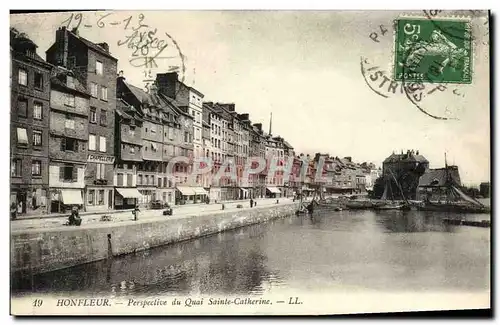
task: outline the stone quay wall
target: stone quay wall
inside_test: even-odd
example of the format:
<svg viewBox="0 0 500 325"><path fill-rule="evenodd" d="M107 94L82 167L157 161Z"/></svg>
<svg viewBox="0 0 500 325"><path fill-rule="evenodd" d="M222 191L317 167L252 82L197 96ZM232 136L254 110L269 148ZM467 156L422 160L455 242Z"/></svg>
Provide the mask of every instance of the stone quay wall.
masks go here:
<svg viewBox="0 0 500 325"><path fill-rule="evenodd" d="M155 247L205 236L228 230L264 222L278 218L286 217L294 214L298 207L298 203L291 203L268 207L259 207L230 211L222 211L215 213L185 217L165 216L166 219L130 221L115 223L103 223L84 225L77 227L64 226L56 228L20 230L11 233L11 271L27 275L43 273L117 256L145 250Z"/></svg>

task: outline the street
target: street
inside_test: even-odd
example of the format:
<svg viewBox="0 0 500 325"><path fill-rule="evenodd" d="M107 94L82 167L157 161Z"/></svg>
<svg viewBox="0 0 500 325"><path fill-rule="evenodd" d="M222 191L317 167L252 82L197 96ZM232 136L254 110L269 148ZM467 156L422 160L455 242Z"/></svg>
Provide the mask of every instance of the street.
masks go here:
<svg viewBox="0 0 500 325"><path fill-rule="evenodd" d="M222 203L213 203L209 204L201 204L191 205L173 206L173 216L162 216L163 210L141 210L139 213L139 220L151 220L168 218L185 217L200 215L222 211ZM17 220L11 221L11 231L17 231L27 229L54 228L62 226L67 220L67 218L58 217L56 218L48 218ZM131 211L110 214L105 212L98 214L81 216L82 220L82 227L89 224L101 223L107 225L111 222L119 222L132 221L134 217ZM234 201L223 203L225 207L225 211L237 211L243 209L250 209L250 200L242 200L240 201ZM266 198L255 200L257 207L275 205L278 199L280 205L294 201L290 198ZM112 221L108 222L99 221L103 215L110 215ZM239 204L243 205L243 208L236 208Z"/></svg>

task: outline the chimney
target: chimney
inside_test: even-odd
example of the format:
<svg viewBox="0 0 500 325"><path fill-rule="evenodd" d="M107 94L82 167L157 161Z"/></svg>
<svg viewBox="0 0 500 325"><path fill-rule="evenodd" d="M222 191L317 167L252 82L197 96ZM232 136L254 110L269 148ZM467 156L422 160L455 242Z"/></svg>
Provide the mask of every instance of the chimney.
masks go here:
<svg viewBox="0 0 500 325"><path fill-rule="evenodd" d="M165 95L166 96L175 99L177 91L179 87L178 82L178 73L176 72L171 72L169 73L165 73L157 74L156 78L156 82L158 86L158 92Z"/></svg>
<svg viewBox="0 0 500 325"><path fill-rule="evenodd" d="M259 131L259 132L262 131L262 123L257 123L253 124Z"/></svg>
<svg viewBox="0 0 500 325"><path fill-rule="evenodd" d="M54 65L61 66L67 68L68 58L68 34L66 28L67 27L60 27L56 32L56 56L55 61L57 62L50 62L48 63L53 63Z"/></svg>
<svg viewBox="0 0 500 325"><path fill-rule="evenodd" d="M344 159L349 160L347 161L352 162L352 157L348 156L349 157L344 157Z"/></svg>
<svg viewBox="0 0 500 325"><path fill-rule="evenodd" d="M249 114L247 113L242 113L244 114L240 114L240 118L243 120L249 120Z"/></svg>
<svg viewBox="0 0 500 325"><path fill-rule="evenodd" d="M109 47L108 43L104 42L102 43L98 43L97 45L102 48L107 52L109 53Z"/></svg>
<svg viewBox="0 0 500 325"><path fill-rule="evenodd" d="M417 149L416 154L417 155L419 155L419 151Z"/></svg>
<svg viewBox="0 0 500 325"><path fill-rule="evenodd" d="M210 107L212 108L213 106L213 102L206 102L202 103L205 104Z"/></svg>

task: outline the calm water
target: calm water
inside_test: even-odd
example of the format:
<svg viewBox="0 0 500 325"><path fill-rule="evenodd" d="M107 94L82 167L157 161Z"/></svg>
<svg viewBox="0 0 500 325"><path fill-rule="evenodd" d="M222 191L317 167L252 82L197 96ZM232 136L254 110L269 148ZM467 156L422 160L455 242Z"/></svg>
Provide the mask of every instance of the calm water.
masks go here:
<svg viewBox="0 0 500 325"><path fill-rule="evenodd" d="M185 294L221 294L276 293L283 289L304 290L336 290L433 291L484 291L490 288L490 228L481 228L458 226L447 226L442 223L443 214L416 212L404 212L342 211L324 215L291 217L223 233L191 241L158 248L144 252L49 273L26 280L13 279L13 293L17 295L31 292L67 295L74 294L124 296L128 295ZM465 216L469 219L490 219L489 215Z"/></svg>

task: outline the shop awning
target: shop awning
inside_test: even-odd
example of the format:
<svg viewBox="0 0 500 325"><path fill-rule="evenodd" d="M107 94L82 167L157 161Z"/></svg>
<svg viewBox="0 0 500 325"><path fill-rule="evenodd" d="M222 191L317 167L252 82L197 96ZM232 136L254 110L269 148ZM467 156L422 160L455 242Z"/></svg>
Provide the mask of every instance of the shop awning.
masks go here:
<svg viewBox="0 0 500 325"><path fill-rule="evenodd" d="M245 193L249 192L248 191L248 190L244 188L241 188L239 189Z"/></svg>
<svg viewBox="0 0 500 325"><path fill-rule="evenodd" d="M194 188L185 186L179 186L177 187L176 187L182 194L183 195L189 196L194 195L196 194Z"/></svg>
<svg viewBox="0 0 500 325"><path fill-rule="evenodd" d="M63 189L62 191L61 189L61 194L62 202L67 205L83 205L83 202L81 192L79 189Z"/></svg>
<svg viewBox="0 0 500 325"><path fill-rule="evenodd" d="M117 192L124 198L138 198L142 197L142 194L135 188L116 188Z"/></svg>
<svg viewBox="0 0 500 325"><path fill-rule="evenodd" d="M192 188L194 189L196 195L208 195L208 192L202 187L196 187Z"/></svg>
<svg viewBox="0 0 500 325"><path fill-rule="evenodd" d="M282 192L276 187L267 187L267 190L271 192L271 193L275 193L277 194Z"/></svg>

